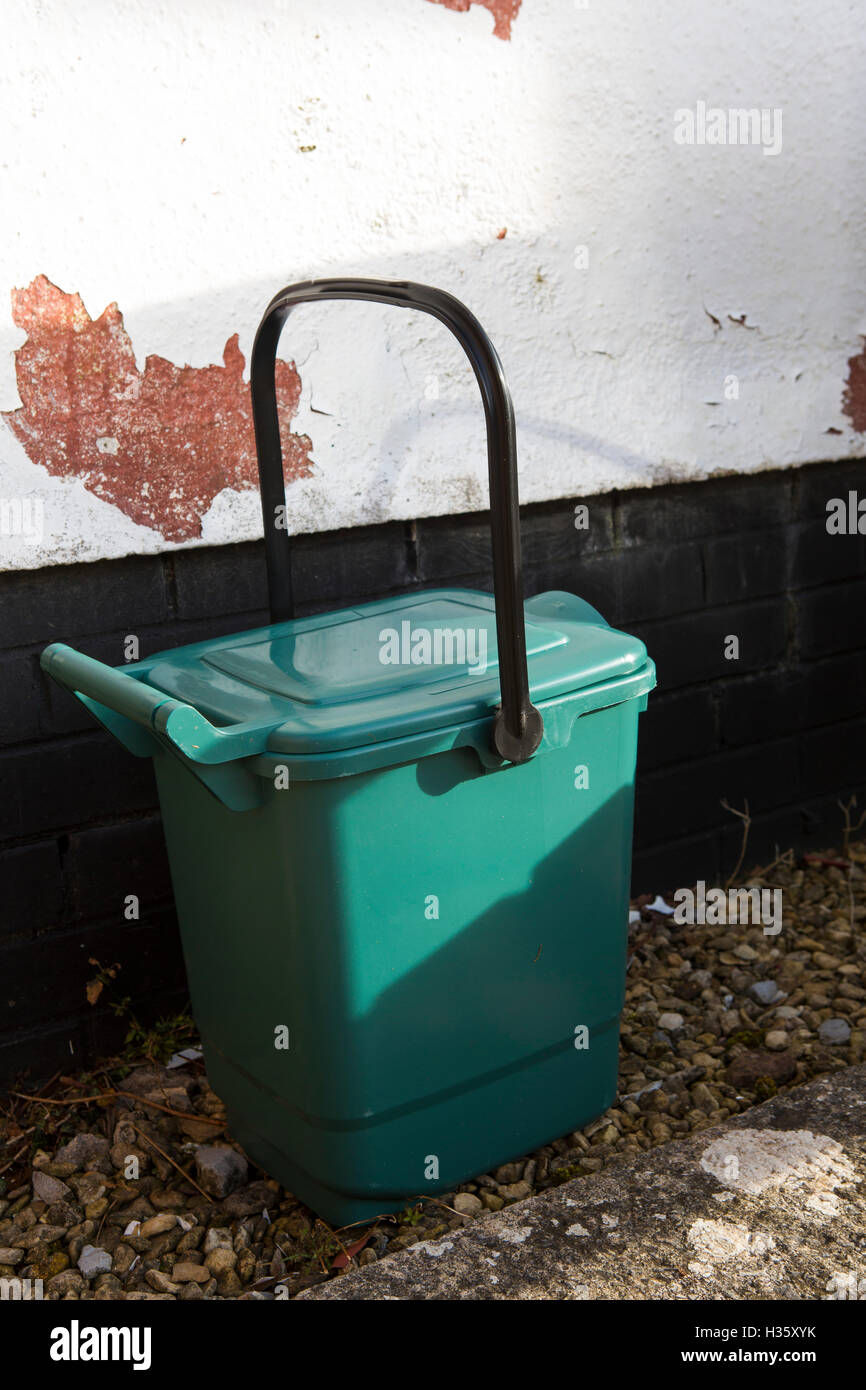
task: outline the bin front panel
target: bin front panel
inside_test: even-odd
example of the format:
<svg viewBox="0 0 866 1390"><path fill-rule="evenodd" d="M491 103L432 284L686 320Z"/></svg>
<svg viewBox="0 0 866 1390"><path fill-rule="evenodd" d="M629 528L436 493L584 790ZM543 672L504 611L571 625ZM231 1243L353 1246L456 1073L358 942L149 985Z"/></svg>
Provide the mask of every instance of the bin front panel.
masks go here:
<svg viewBox="0 0 866 1390"><path fill-rule="evenodd" d="M570 745L545 750L525 765L487 772L467 749L354 776L268 789L264 807L237 815L225 809L176 761L157 759L162 803L192 997L214 1083L229 1103L234 1129L254 1151L257 1139L328 1190L399 1195L423 1189L424 1158L449 1153L439 1189L585 1122L611 1102L615 1090L617 1021L624 988L634 764L639 701L631 700L576 719ZM588 1029L589 1047L575 1046L580 1028Z"/></svg>

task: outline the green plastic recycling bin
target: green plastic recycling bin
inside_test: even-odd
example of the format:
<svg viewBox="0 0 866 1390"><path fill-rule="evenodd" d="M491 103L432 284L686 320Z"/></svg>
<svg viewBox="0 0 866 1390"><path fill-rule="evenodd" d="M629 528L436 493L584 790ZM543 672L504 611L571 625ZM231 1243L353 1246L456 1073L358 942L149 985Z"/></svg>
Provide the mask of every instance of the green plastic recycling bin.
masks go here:
<svg viewBox="0 0 866 1390"><path fill-rule="evenodd" d="M153 758L191 995L211 1083L227 1106L231 1133L256 1161L324 1217L344 1225L443 1191L584 1125L614 1101L619 1017L623 1003L637 724L656 676L642 641L611 628L594 608L564 591L522 600L514 414L498 355L477 320L452 295L412 283L348 279L305 282L280 292L265 312L251 357L251 395L259 461L271 611L270 626L181 647L114 670L59 643L45 649L41 665L134 754ZM482 393L487 422L494 593L429 588L315 616L293 617L290 542L278 519L286 505L275 388L275 354L284 320L296 304L332 299L370 300L427 311L451 328L466 351Z"/></svg>

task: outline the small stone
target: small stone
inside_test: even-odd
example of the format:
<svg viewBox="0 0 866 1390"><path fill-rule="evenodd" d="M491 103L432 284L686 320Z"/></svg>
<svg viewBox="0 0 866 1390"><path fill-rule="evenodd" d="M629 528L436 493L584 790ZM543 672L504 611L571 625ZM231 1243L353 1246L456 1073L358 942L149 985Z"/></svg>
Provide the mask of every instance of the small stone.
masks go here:
<svg viewBox="0 0 866 1390"><path fill-rule="evenodd" d="M207 1232L204 1239L203 1249L205 1256L217 1249L222 1248L232 1250L234 1243L232 1233L228 1228L211 1227Z"/></svg>
<svg viewBox="0 0 866 1390"><path fill-rule="evenodd" d="M775 980L762 980L752 984L749 991L757 1001L765 1005L770 1005L785 996Z"/></svg>
<svg viewBox="0 0 866 1390"><path fill-rule="evenodd" d="M114 1272L121 1276L128 1273L136 1257L136 1254L132 1247L124 1243L119 1243L114 1251L113 1266Z"/></svg>
<svg viewBox="0 0 866 1390"><path fill-rule="evenodd" d="M681 1014L674 1012L663 1012L658 1019L658 1027L665 1032L677 1031L683 1027L684 1019Z"/></svg>
<svg viewBox="0 0 866 1390"><path fill-rule="evenodd" d="M761 1049L753 1049L739 1055L732 1060L725 1073L725 1080L737 1089L752 1089L758 1080L764 1078L771 1079L777 1086L792 1081L796 1073L796 1061L790 1051L772 1052Z"/></svg>
<svg viewBox="0 0 866 1390"><path fill-rule="evenodd" d="M67 1268L56 1274L47 1281L46 1288L49 1296L53 1295L62 1298L69 1294L78 1294L86 1287L84 1279L77 1270Z"/></svg>
<svg viewBox="0 0 866 1390"><path fill-rule="evenodd" d="M758 952L746 943L741 943L734 947L733 954L737 956L740 960L749 961L755 961L758 957Z"/></svg>
<svg viewBox="0 0 866 1390"><path fill-rule="evenodd" d="M457 1194L454 1200L454 1209L462 1215L469 1217L475 1217L484 1209L482 1201L476 1196L470 1193L461 1192Z"/></svg>
<svg viewBox="0 0 866 1390"><path fill-rule="evenodd" d="M170 1104L175 1108L174 1102L179 1097L181 1092L185 1095L195 1086L194 1078L185 1075L180 1071L151 1066L143 1066L136 1069L127 1076L124 1082L124 1089L150 1098L163 1104Z"/></svg>
<svg viewBox="0 0 866 1390"><path fill-rule="evenodd" d="M16 1264L22 1260L24 1253L22 1249L4 1246L0 1248L0 1265L9 1266Z"/></svg>
<svg viewBox="0 0 866 1390"><path fill-rule="evenodd" d="M90 1245L85 1245L80 1254L77 1263L81 1274L86 1278L91 1278L102 1272L110 1272L112 1265L112 1257L107 1251Z"/></svg>
<svg viewBox="0 0 866 1390"><path fill-rule="evenodd" d="M97 1169L102 1172L110 1173L109 1144L104 1137L87 1133L80 1133L56 1152L55 1161L59 1163L73 1164L75 1170Z"/></svg>
<svg viewBox="0 0 866 1390"><path fill-rule="evenodd" d="M149 1199L154 1208L159 1212L168 1211L178 1211L186 1205L188 1199L182 1194L170 1189L150 1191Z"/></svg>
<svg viewBox="0 0 866 1390"><path fill-rule="evenodd" d="M203 1190L216 1199L223 1199L246 1183L248 1172L247 1160L233 1148L220 1148L213 1146L200 1146L196 1151L195 1157L198 1181Z"/></svg>
<svg viewBox="0 0 866 1390"><path fill-rule="evenodd" d="M134 1159L137 1166L133 1171L139 1173L144 1173L150 1166L150 1155L140 1148L124 1143L112 1145L109 1155L111 1162L115 1170L122 1172L126 1171L129 1160Z"/></svg>
<svg viewBox="0 0 866 1390"><path fill-rule="evenodd" d="M22 1234L17 1243L24 1248L29 1249L37 1248L41 1245L47 1245L67 1235L67 1230L63 1227L44 1224L40 1225L34 1224Z"/></svg>
<svg viewBox="0 0 866 1390"><path fill-rule="evenodd" d="M146 1280L156 1292L166 1294L177 1294L180 1290L180 1285L172 1281L166 1273L156 1269L152 1269L147 1271L145 1276Z"/></svg>
<svg viewBox="0 0 866 1390"><path fill-rule="evenodd" d="M810 1009L826 1009L830 1008L830 998L821 990L810 990L806 987L806 1004L808 1004Z"/></svg>
<svg viewBox="0 0 866 1390"><path fill-rule="evenodd" d="M210 1280L211 1274L207 1267L189 1262L182 1262L174 1265L172 1272L172 1279L178 1284L190 1282L205 1284Z"/></svg>
<svg viewBox="0 0 866 1390"><path fill-rule="evenodd" d="M422 1238L419 1232L412 1230L408 1230L393 1238L389 1243L389 1252L398 1252L407 1249L416 1244ZM458 1218L455 1222L455 1227L457 1224Z"/></svg>
<svg viewBox="0 0 866 1390"><path fill-rule="evenodd" d="M50 1253L46 1251L38 1254L33 1260L31 1266L32 1275L46 1281L69 1268L70 1262L68 1255L62 1251L57 1251Z"/></svg>
<svg viewBox="0 0 866 1390"><path fill-rule="evenodd" d="M510 1162L502 1165L496 1169L493 1175L497 1184L508 1184L516 1182L521 1178L524 1164L515 1162Z"/></svg>
<svg viewBox="0 0 866 1390"><path fill-rule="evenodd" d="M205 1256L204 1266L215 1277L219 1278L230 1271L234 1270L238 1258L232 1249L216 1248Z"/></svg>
<svg viewBox="0 0 866 1390"><path fill-rule="evenodd" d="M691 1096L695 1107L706 1114L711 1114L717 1107L717 1100L708 1086L704 1082L699 1082L691 1089Z"/></svg>
<svg viewBox="0 0 866 1390"><path fill-rule="evenodd" d="M123 1292L123 1287L120 1279L113 1273L105 1272L97 1276L93 1286L97 1292L102 1293L109 1291L116 1294Z"/></svg>
<svg viewBox="0 0 866 1390"><path fill-rule="evenodd" d="M224 1200L222 1204L223 1215L232 1219L241 1219L255 1214L260 1215L263 1209L267 1208L274 1203L274 1191L264 1182L254 1182L238 1191L231 1192Z"/></svg>
<svg viewBox="0 0 866 1390"><path fill-rule="evenodd" d="M825 1020L820 1026L818 1032L819 1040L826 1045L842 1045L847 1043L851 1036L851 1027L846 1019L835 1017Z"/></svg>
<svg viewBox="0 0 866 1390"><path fill-rule="evenodd" d="M179 1121L179 1127L184 1136L196 1143L204 1143L217 1137L221 1132L221 1127L215 1126L211 1121L190 1116Z"/></svg>
<svg viewBox="0 0 866 1390"><path fill-rule="evenodd" d="M70 1177L75 1171L74 1165L70 1163L61 1163L53 1161L44 1165L44 1171L51 1176L58 1178L64 1181L68 1181Z"/></svg>
<svg viewBox="0 0 866 1390"><path fill-rule="evenodd" d="M765 1041L765 1046L771 1051L781 1051L788 1047L789 1041L788 1034L782 1030L774 1030L766 1034Z"/></svg>
<svg viewBox="0 0 866 1390"><path fill-rule="evenodd" d="M165 1212L152 1217L144 1222L137 1233L142 1239L149 1239L174 1229L177 1223L177 1217L173 1214Z"/></svg>
<svg viewBox="0 0 866 1390"><path fill-rule="evenodd" d="M97 1200L106 1193L106 1184L102 1175L97 1172L89 1171L82 1174L78 1174L70 1176L70 1185L83 1205L86 1205Z"/></svg>
<svg viewBox="0 0 866 1390"><path fill-rule="evenodd" d="M63 1182L35 1168L32 1177L32 1185L34 1198L43 1201L49 1206L71 1196L70 1188Z"/></svg>
<svg viewBox="0 0 866 1390"><path fill-rule="evenodd" d="M522 1200L531 1195L532 1190L529 1184L523 1180L509 1184L500 1184L499 1189L499 1194L505 1201L517 1201Z"/></svg>
<svg viewBox="0 0 866 1390"><path fill-rule="evenodd" d="M45 1213L45 1219L48 1223L69 1228L75 1225L84 1218L84 1209L73 1201L59 1201L48 1207Z"/></svg>
<svg viewBox="0 0 866 1390"><path fill-rule="evenodd" d="M486 1209L492 1211L497 1211L502 1209L504 1205L504 1199L497 1194L484 1188L481 1195L481 1202Z"/></svg>

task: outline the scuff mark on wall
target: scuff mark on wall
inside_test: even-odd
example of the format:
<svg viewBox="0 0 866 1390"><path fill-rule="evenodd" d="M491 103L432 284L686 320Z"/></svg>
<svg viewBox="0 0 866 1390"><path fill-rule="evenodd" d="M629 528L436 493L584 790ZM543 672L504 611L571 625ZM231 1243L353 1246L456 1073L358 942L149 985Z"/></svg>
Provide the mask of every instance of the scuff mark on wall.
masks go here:
<svg viewBox="0 0 866 1390"><path fill-rule="evenodd" d="M842 410L849 418L855 431L862 433L866 432L866 337L862 338L863 346L859 354L851 357L848 361L849 372L842 398Z"/></svg>
<svg viewBox="0 0 866 1390"><path fill-rule="evenodd" d="M511 36L511 26L519 11L522 0L431 0L431 3L438 3L453 11L462 12L467 12L473 3L481 4L491 12L494 18L494 36L504 40L509 40Z"/></svg>
<svg viewBox="0 0 866 1390"><path fill-rule="evenodd" d="M226 341L222 366L180 367L158 355L148 356L143 372L137 368L133 347L116 302L109 305L97 320L91 319L78 293L66 294L41 274L25 289L12 290L12 319L29 337L15 355L17 383L22 407L3 414L32 461L58 476L79 477L89 491L120 509L135 522L158 530L167 541L184 541L201 535L201 519L223 489L247 490L258 486L258 477L248 384L243 379L245 361L235 333ZM310 438L290 432L289 423L298 407L302 383L293 362L277 361L276 378L286 481L312 475Z"/></svg>

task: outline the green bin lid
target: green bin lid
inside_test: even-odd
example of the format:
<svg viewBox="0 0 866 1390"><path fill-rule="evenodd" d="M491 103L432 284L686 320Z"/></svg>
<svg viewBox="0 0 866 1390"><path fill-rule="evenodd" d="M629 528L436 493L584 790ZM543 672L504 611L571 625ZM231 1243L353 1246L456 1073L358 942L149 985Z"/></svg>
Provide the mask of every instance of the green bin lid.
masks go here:
<svg viewBox="0 0 866 1390"><path fill-rule="evenodd" d="M300 754L327 753L473 721L492 715L500 701L494 598L489 593L441 589L385 599L335 612L289 621L164 652L124 670L166 694L194 706L217 727L244 725L269 726L268 751ZM527 657L532 701L537 703L596 686L606 694L598 703L617 703L609 685L647 665L647 650L639 639L610 628L597 611L571 594L551 591L525 604Z"/></svg>

